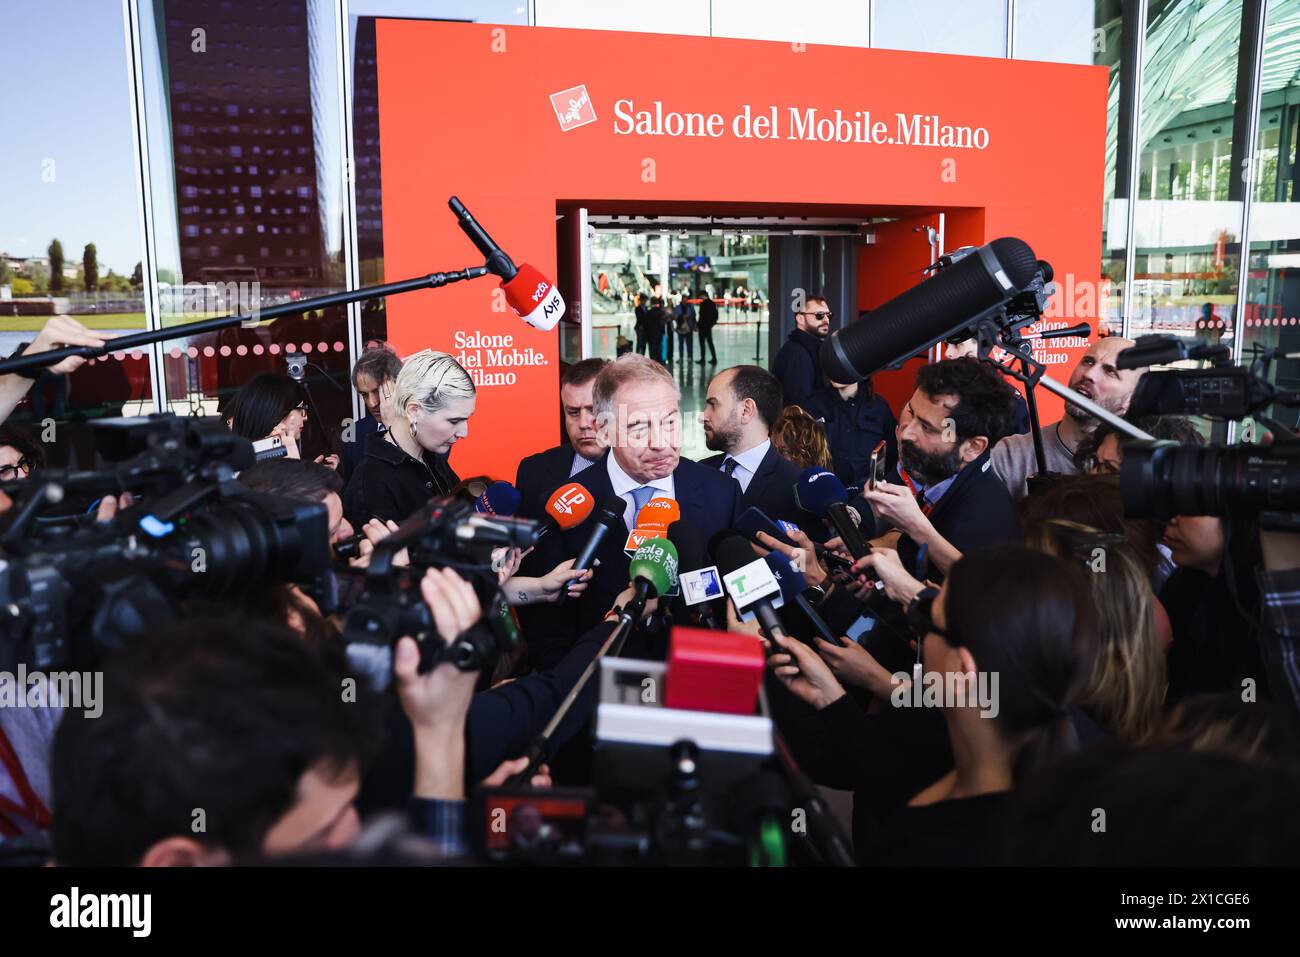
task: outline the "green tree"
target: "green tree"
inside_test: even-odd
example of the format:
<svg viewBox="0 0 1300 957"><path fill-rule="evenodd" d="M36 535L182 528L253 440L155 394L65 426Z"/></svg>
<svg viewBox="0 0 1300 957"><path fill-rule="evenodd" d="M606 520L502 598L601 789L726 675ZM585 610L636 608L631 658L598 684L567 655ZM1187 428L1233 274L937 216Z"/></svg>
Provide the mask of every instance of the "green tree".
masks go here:
<svg viewBox="0 0 1300 957"><path fill-rule="evenodd" d="M13 272L6 258L0 258L0 285L5 285L10 284L13 278Z"/></svg>
<svg viewBox="0 0 1300 957"><path fill-rule="evenodd" d="M83 254L84 279L84 287L87 292L95 292L98 287L98 274L97 251L94 243L90 243L85 246Z"/></svg>
<svg viewBox="0 0 1300 957"><path fill-rule="evenodd" d="M19 276L12 279L12 292L14 296L19 297L32 295L35 291L32 281L23 277Z"/></svg>
<svg viewBox="0 0 1300 957"><path fill-rule="evenodd" d="M48 291L48 272L42 263L32 260L23 267L20 274L31 283L31 292L42 295Z"/></svg>
<svg viewBox="0 0 1300 957"><path fill-rule="evenodd" d="M56 238L51 241L47 251L50 268L50 279L49 288L52 293L63 292L63 283L64 253L60 241Z"/></svg>

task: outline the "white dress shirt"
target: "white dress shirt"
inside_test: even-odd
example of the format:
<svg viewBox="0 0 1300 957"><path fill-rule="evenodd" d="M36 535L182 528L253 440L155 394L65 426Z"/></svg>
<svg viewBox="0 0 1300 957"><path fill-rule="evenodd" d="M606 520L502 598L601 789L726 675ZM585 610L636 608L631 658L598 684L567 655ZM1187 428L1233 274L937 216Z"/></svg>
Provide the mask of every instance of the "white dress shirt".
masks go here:
<svg viewBox="0 0 1300 957"><path fill-rule="evenodd" d="M618 463L612 449L606 460L608 473L614 493L620 496L626 504L624 519L629 532L633 529L636 517L636 511L632 490L640 487L644 484L650 486L656 490L651 498L675 498L675 486L672 474L646 483L641 483L627 474Z"/></svg>
<svg viewBox="0 0 1300 957"><path fill-rule="evenodd" d="M718 466L721 471L728 457L734 460L737 464L731 476L738 481L741 487L742 495L746 493L749 485L771 446L770 438L748 450L737 455L724 456L723 462Z"/></svg>

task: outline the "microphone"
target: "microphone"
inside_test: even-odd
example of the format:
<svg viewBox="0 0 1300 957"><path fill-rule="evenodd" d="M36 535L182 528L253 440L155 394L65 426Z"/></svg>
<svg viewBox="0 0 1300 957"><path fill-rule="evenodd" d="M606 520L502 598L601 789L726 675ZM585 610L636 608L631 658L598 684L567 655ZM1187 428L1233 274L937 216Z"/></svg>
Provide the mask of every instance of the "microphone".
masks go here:
<svg viewBox="0 0 1300 957"><path fill-rule="evenodd" d="M777 552L771 552L763 558L773 573L781 587L782 596L786 604L792 603L799 607L812 624L819 637L834 645L843 646L845 642L832 631L804 594L807 588L806 577L797 570L786 556Z"/></svg>
<svg viewBox="0 0 1300 957"><path fill-rule="evenodd" d="M780 651L775 640L776 636L786 637L785 630L778 617L769 596L771 591L751 581L760 577L751 566L759 566L769 579L773 577L762 559L757 559L748 541L741 535L733 534L718 542L713 557L723 577L724 584L729 595L735 603L738 614L751 611L755 614L765 635L769 640L773 651ZM778 585L775 592L781 593Z"/></svg>
<svg viewBox="0 0 1300 957"><path fill-rule="evenodd" d="M665 533L671 525L680 519L680 505L674 498L651 498L641 509L635 518L634 529L654 529Z"/></svg>
<svg viewBox="0 0 1300 957"><path fill-rule="evenodd" d="M852 510L847 504L847 489L834 473L812 466L802 472L794 490L796 501L801 507L819 517L830 522L852 556L856 559L870 553L870 546L862 535L853 519Z"/></svg>
<svg viewBox="0 0 1300 957"><path fill-rule="evenodd" d="M1040 266L1030 246L1017 238L1001 238L979 248L872 311L868 316L828 336L819 349L822 370L831 381L842 383L858 382L887 366L899 363L950 337L1015 297L1032 281Z"/></svg>
<svg viewBox="0 0 1300 957"><path fill-rule="evenodd" d="M716 570L706 558L703 540L697 527L688 520L680 519L673 522L667 529L667 537L677 550L680 575L712 569L716 576ZM719 627L713 614L711 601L706 600L698 604L700 623L711 630ZM691 605L683 587L682 597L687 606Z"/></svg>
<svg viewBox="0 0 1300 957"><path fill-rule="evenodd" d="M653 598L666 595L677 587L679 563L677 550L669 539L657 537L649 540L636 551L629 565L629 578L634 588L634 595L628 607L635 609L638 617L646 601Z"/></svg>
<svg viewBox="0 0 1300 957"><path fill-rule="evenodd" d="M1133 346L1123 350L1117 354L1115 364L1118 369L1141 369L1155 365L1164 365L1183 360L1218 360L1230 357L1230 349L1226 346L1192 343L1188 343L1175 336L1153 334L1138 337Z"/></svg>
<svg viewBox="0 0 1300 957"><path fill-rule="evenodd" d="M497 481L488 486L475 502L474 509L477 513L505 517L514 516L520 503L520 493L511 483L503 481Z"/></svg>
<svg viewBox="0 0 1300 957"><path fill-rule="evenodd" d="M627 505L621 497L613 495L602 504L595 517L595 524L587 541L578 555L573 566L573 571L580 571L591 567L595 553L607 535L616 528L621 528L623 524L623 515Z"/></svg>
<svg viewBox="0 0 1300 957"><path fill-rule="evenodd" d="M500 288L504 291L507 302L519 317L533 327L543 331L551 331L565 314L564 300L555 286L536 269L526 263L516 266L510 258L491 238L457 197L453 196L448 199L448 205L457 217L460 227L485 257L487 269L502 280Z"/></svg>
<svg viewBox="0 0 1300 957"><path fill-rule="evenodd" d="M561 531L567 531L578 527L589 518L594 509L594 499L589 491L580 483L571 482L555 490L545 506L545 516L542 529L543 533L553 527Z"/></svg>

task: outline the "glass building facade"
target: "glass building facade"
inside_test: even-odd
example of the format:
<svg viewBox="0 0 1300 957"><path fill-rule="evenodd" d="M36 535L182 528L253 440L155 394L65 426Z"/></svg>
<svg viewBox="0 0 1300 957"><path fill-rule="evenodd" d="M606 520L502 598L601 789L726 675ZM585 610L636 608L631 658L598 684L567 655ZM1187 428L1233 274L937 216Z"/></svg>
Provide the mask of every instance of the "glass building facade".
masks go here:
<svg viewBox="0 0 1300 957"><path fill-rule="evenodd" d="M1240 360L1262 346L1300 352L1300 213L1296 149L1300 124L1300 0L804 0L665 0L659 3L576 0L65 0L8 0L0 43L11 102L28 104L30 114L0 158L0 348L6 354L41 326L42 298L102 329L139 331L402 277L385 276L375 46L375 18L397 17L756 38L1105 65L1110 73L1099 270L1109 331L1134 336L1155 331L1228 344ZM359 411L346 381L351 361L367 342L387 337L383 303L377 302L241 327L108 356L63 381L40 382L16 418L66 423L54 460L75 455L84 423L97 416L164 409L211 412L252 373L285 370L285 355L303 355L321 422L330 429ZM756 249L699 248L692 238L669 250L670 259L743 257L749 288L762 288ZM1045 149L1069 149L1068 118L1028 99L1043 116ZM1271 372L1280 385L1295 388L1300 366L1282 359Z"/></svg>

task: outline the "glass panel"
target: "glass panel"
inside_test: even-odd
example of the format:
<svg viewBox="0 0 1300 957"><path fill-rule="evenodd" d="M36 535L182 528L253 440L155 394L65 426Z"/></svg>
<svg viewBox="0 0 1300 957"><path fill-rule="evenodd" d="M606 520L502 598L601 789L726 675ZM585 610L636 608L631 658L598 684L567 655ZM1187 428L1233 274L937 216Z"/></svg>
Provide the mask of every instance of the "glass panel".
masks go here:
<svg viewBox="0 0 1300 957"><path fill-rule="evenodd" d="M1300 156L1296 155L1300 120L1300 0L1274 0L1268 4L1263 60L1256 170L1250 228L1250 251L1247 276L1247 296L1243 326L1243 359L1249 359L1256 347L1279 348L1287 352L1300 352ZM1300 389L1300 360L1280 359L1271 367L1270 381L1285 389ZM1267 411L1293 427L1300 419L1298 411L1277 406Z"/></svg>
<svg viewBox="0 0 1300 957"><path fill-rule="evenodd" d="M1015 58L1069 63L1105 65L1109 70L1105 180L1103 195L1103 253L1098 281L1098 323L1102 331L1118 334L1121 324L1127 238L1127 205L1123 200L1128 184L1119 182L1120 129L1127 119L1123 114L1121 69L1125 38L1122 0L1019 0L1015 5Z"/></svg>
<svg viewBox="0 0 1300 957"><path fill-rule="evenodd" d="M353 152L356 171L357 237L361 284L368 285L384 282L382 201L375 29L376 17L456 20L527 25L527 4L512 1L473 2L463 0L351 0L349 34L352 57ZM385 300L371 300L361 304L361 339L363 343L387 340ZM395 276L388 280L408 278Z"/></svg>
<svg viewBox="0 0 1300 957"><path fill-rule="evenodd" d="M162 324L168 326L325 294L343 289L341 119L337 90L335 6L330 0L261 0L255 4L222 0L156 0L141 6L141 26ZM164 363L166 402L173 411L212 415L249 377L262 372L286 373L288 354L306 359L305 380L313 410L303 442L308 457L335 449L344 420L351 416L346 309L334 308L168 341Z"/></svg>
<svg viewBox="0 0 1300 957"><path fill-rule="evenodd" d="M1242 205L1234 161L1233 126L1243 5L1229 0L1158 0L1149 6L1141 110L1140 186L1135 216L1136 261L1130 334L1165 333L1232 344L1239 271Z"/></svg>
<svg viewBox="0 0 1300 957"><path fill-rule="evenodd" d="M53 313L68 313L87 326L119 333L142 331L145 325L139 205L131 127L128 59L120 4L80 0L55 4L32 0L13 0L5 6L0 43L9 103L25 105L11 116L0 159L0 355L11 355L20 344L30 342ZM137 352L98 359L66 377L42 376L6 424L29 427L43 445L49 465L90 464L94 446L85 424L89 419L151 410L151 391L148 355Z"/></svg>
<svg viewBox="0 0 1300 957"><path fill-rule="evenodd" d="M874 0L873 47L926 52L1001 57L1006 56L1007 0L931 0L921 3L910 0Z"/></svg>

